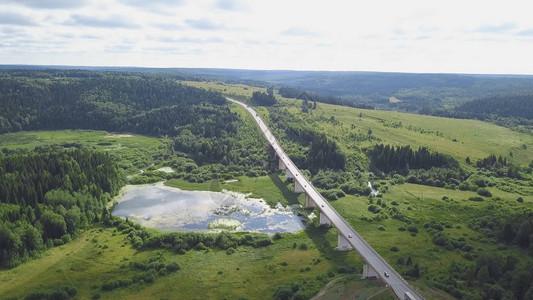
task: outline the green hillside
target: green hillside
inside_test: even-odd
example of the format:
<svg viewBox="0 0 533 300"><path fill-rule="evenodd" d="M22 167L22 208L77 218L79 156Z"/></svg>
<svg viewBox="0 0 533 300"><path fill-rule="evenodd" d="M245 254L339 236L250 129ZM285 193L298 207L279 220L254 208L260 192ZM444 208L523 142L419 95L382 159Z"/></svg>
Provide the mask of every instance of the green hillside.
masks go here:
<svg viewBox="0 0 533 300"><path fill-rule="evenodd" d="M533 194L531 172L533 157L533 136L486 122L426 116L387 111L367 110L318 103L315 109L303 109L304 102L300 100L278 97L277 107L289 111L293 120L289 128L279 129L279 121L272 120L273 108L257 107L263 119L268 122L290 156L294 159L306 152L307 148L288 138L287 132L309 128L325 134L346 154L348 163L345 170L324 172L311 176L312 181L356 230L390 263L416 285L426 286L445 291L456 298L481 299L508 297L522 299L533 292L525 282L524 290L516 290L519 284L533 264L532 248L528 236L532 231ZM396 146L410 146L413 150L424 146L431 152L449 156L460 162L457 169L410 170L407 177L380 172L367 173L373 161L366 155L366 149L371 149L377 144ZM230 96L244 94L249 90L239 91L238 85L203 83L205 88L231 92ZM506 274L507 280L499 273L490 274L492 284L484 283L478 274L486 263ZM380 191L379 197L367 197L361 190L368 180ZM501 157L501 163L486 165L486 157ZM511 169L518 170L521 179L508 177ZM413 178L422 184L406 183ZM514 260L511 266L505 266L505 261ZM432 186L442 179L442 187ZM523 242L517 242L520 234ZM515 288L508 280L515 282Z"/></svg>

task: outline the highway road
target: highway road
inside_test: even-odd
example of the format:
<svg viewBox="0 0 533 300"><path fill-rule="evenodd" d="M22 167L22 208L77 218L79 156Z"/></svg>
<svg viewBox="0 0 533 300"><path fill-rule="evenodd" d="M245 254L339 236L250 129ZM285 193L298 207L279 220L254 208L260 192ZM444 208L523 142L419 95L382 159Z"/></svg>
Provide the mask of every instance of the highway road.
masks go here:
<svg viewBox="0 0 533 300"><path fill-rule="evenodd" d="M330 220L332 224L337 230L359 254L365 261L370 266L379 274L380 279L390 286L399 299L425 299L412 287L365 241L340 215L321 195L301 173L284 151L266 125L253 108L239 101L229 98L225 98L228 100L244 107L253 117L268 141L287 168L293 175L295 180L299 183L306 193L315 203L323 214ZM412 297L406 297L406 293ZM385 272L389 275L385 276Z"/></svg>

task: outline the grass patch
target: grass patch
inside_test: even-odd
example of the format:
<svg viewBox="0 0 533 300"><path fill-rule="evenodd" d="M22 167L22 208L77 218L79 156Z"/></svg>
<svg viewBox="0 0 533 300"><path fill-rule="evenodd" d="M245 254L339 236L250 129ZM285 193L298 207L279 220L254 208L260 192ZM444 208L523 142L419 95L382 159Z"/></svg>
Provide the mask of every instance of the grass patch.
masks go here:
<svg viewBox="0 0 533 300"><path fill-rule="evenodd" d="M344 265L354 265L362 263L355 252L334 254L322 252L327 248L314 245L314 239L324 238L330 233L322 231L311 232L311 236L304 232L285 236L270 246L261 248L240 247L229 253L223 250L199 251L192 250L183 255L161 250L152 250L140 251L132 248L129 243L122 247L128 237L123 234L113 234L113 228L94 228L83 233L76 239L65 245L48 250L41 257L10 270L0 270L0 294L2 298L23 297L31 292L52 291L67 284L77 289L77 296L81 299L90 299L96 294L103 298L124 299L171 299L177 296L184 299L192 299L201 294L203 298L218 299L235 299L242 297L257 299L272 295L277 286L290 282L303 281L311 283L314 291L318 292L325 283L323 280L317 280L317 276L327 274L328 270L335 270ZM307 251L292 248L293 243L310 245ZM150 273L150 268L166 274L153 273L153 279L138 277ZM100 246L104 244L110 246L104 250ZM328 260L325 256L336 256ZM172 269L173 264L180 267ZM300 272L301 267L306 271Z"/></svg>
<svg viewBox="0 0 533 300"><path fill-rule="evenodd" d="M269 174L271 175L256 177L241 176L234 179L238 181L231 181L225 182L217 179L201 183L191 183L182 179L171 179L166 181L165 185L186 190L196 190L220 192L224 189L226 190L248 194L253 198L263 198L269 205L274 206L278 203L285 205L299 204L299 197L301 195L293 193L289 188L289 184L283 181L283 177L278 174Z"/></svg>
<svg viewBox="0 0 533 300"><path fill-rule="evenodd" d="M84 147L108 152L117 162L122 169L128 174L135 174L139 173L139 169L146 169L154 163L154 155L166 153L169 140L130 134L114 134L104 131L82 130L59 130L57 131L34 131L10 133L0 135L0 148L9 150L20 149L32 150L36 147L43 147L55 145L62 148L71 146L69 144L78 144Z"/></svg>

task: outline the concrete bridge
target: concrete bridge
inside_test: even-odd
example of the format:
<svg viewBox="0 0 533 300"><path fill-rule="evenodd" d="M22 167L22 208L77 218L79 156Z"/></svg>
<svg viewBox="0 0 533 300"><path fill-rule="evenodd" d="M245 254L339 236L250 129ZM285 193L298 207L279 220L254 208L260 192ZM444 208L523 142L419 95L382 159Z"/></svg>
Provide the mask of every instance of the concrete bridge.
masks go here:
<svg viewBox="0 0 533 300"><path fill-rule="evenodd" d="M295 193L305 193L306 197L306 206L311 207L318 207L320 211L320 224L324 224L334 226L338 232L338 245L337 250L342 251L356 250L365 262L363 269L363 278L377 277L390 286L399 299L424 299L421 295L402 278L369 244L359 235L321 195L303 175L286 154L266 125L257 114L254 109L244 103L228 98L226 99L243 107L251 114L275 152L279 160L279 169L285 170L287 178L293 178L295 186Z"/></svg>

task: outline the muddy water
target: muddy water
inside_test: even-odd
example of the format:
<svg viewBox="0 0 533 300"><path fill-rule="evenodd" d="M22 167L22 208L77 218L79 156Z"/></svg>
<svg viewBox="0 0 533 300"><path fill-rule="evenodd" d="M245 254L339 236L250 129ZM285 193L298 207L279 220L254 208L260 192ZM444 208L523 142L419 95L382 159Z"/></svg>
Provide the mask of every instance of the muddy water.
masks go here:
<svg viewBox="0 0 533 300"><path fill-rule="evenodd" d="M128 186L119 198L112 214L121 217L125 217L146 227L159 229L167 231L204 231L208 232L229 231L236 231L259 232L272 234L278 232L297 232L305 227L290 207L283 207L280 203L273 209L261 199L247 198L244 194L233 192L188 191L165 186L161 183L153 185L135 186Z"/></svg>

